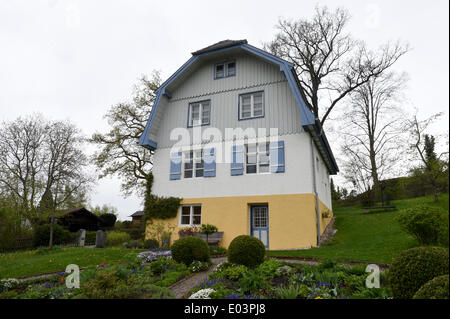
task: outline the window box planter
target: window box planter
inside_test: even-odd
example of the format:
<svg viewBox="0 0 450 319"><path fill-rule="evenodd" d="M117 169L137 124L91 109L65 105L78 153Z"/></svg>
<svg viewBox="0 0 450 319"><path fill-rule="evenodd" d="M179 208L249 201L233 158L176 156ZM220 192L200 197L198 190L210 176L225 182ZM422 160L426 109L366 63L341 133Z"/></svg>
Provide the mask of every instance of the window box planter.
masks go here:
<svg viewBox="0 0 450 319"><path fill-rule="evenodd" d="M220 242L222 241L223 236L223 232L216 232L209 235L208 236L208 242L206 242L210 245L216 245ZM194 232L193 235L201 238L206 241L207 236L206 235L199 232Z"/></svg>

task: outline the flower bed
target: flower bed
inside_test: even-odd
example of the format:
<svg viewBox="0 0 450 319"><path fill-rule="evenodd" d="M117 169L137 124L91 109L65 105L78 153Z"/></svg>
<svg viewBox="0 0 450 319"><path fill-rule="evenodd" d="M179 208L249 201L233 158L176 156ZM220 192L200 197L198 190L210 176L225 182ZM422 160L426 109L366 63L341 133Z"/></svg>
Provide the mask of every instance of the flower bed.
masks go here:
<svg viewBox="0 0 450 319"><path fill-rule="evenodd" d="M367 288L365 282L368 275L365 266L351 266L330 261L325 261L317 266L281 262L274 259L266 259L262 264L254 268L249 268L242 265L237 265L226 262L218 265L210 275L209 279L194 287L185 297L191 298L220 299L258 299L263 298L286 299L337 299L354 298L363 299L390 298L391 294L385 286L385 273L380 273L381 288Z"/></svg>
<svg viewBox="0 0 450 319"><path fill-rule="evenodd" d="M53 276L25 281L18 281L14 279L2 280L0 284L0 299L70 299L74 298L79 299L119 298L124 299L131 298L166 299L175 297L168 287L192 273L201 270L206 266L197 262L190 267L176 262L167 255L167 251L154 251L155 254L143 255L139 258L130 259L125 263L112 265L103 263L99 265L85 268L80 274L80 288L66 288L67 274L63 272ZM143 259L150 262L142 263Z"/></svg>

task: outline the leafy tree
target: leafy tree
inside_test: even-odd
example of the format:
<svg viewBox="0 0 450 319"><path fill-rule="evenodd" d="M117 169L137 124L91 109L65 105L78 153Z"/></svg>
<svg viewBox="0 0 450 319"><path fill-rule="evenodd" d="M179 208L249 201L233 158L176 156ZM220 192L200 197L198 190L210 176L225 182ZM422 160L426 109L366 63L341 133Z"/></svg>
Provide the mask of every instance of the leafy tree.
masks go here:
<svg viewBox="0 0 450 319"><path fill-rule="evenodd" d="M159 72L154 71L150 81L144 75L135 87L133 94L132 102L128 103L120 103L111 107L106 114L105 117L111 127L110 131L104 134L100 133L96 133L92 135L90 142L96 145L100 150L93 155L92 160L101 173L99 178L115 175L122 179L121 189L126 196L136 191L140 195L144 192L146 179L151 170L152 164L152 152L138 145L138 141L144 130L150 115L156 97L155 92L161 82Z"/></svg>
<svg viewBox="0 0 450 319"><path fill-rule="evenodd" d="M437 113L424 120L419 120L416 114L408 120L406 129L409 131L410 148L413 159L418 159L420 164L411 170L414 179L418 180L422 180L425 184L430 186L434 195L435 203L439 199L438 195L441 190L448 189L448 153L448 147L438 155L435 149L436 147L436 140L434 136L426 133L429 126L431 124L443 114L441 113Z"/></svg>
<svg viewBox="0 0 450 319"><path fill-rule="evenodd" d="M331 178L330 185L331 192L331 196L332 200L334 200L335 201L340 199L339 196L339 194L335 187L334 183L333 178Z"/></svg>
<svg viewBox="0 0 450 319"><path fill-rule="evenodd" d="M118 214L117 208L111 205L110 205L105 204L101 206L97 205L93 207L90 207L89 210L94 214L98 216L100 216L104 214L111 214L117 216Z"/></svg>
<svg viewBox="0 0 450 319"><path fill-rule="evenodd" d="M115 214L109 213L104 213L106 214L101 214L99 217L102 223L102 226L107 228L111 228L114 227L117 217Z"/></svg>

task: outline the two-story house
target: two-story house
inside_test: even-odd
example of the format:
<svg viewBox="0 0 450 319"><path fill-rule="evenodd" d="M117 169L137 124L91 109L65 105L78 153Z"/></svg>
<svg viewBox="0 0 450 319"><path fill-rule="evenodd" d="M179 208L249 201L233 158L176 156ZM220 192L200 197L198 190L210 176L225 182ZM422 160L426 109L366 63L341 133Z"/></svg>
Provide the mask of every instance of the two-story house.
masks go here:
<svg viewBox="0 0 450 319"><path fill-rule="evenodd" d="M332 216L329 174L336 174L338 169L330 147L319 123L305 103L300 90L298 78L291 63L248 44L246 40L235 41L226 40L192 53L192 57L159 87L151 115L139 144L154 150L153 182L153 193L160 196L174 196L183 198L177 217L164 221L178 228L211 223L224 233L221 245L225 247L238 235L247 234L261 239L268 249L285 249L306 248L317 245Z"/></svg>

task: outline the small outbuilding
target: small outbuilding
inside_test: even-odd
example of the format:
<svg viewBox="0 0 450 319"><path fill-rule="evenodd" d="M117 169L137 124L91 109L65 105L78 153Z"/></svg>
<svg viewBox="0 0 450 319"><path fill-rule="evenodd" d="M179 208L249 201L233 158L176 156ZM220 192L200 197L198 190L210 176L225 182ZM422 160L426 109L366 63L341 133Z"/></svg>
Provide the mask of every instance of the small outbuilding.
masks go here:
<svg viewBox="0 0 450 319"><path fill-rule="evenodd" d="M80 229L84 229L90 231L96 231L100 229L102 222L100 218L85 208L81 207L79 208L63 212L57 217L57 223L72 232L76 232Z"/></svg>
<svg viewBox="0 0 450 319"><path fill-rule="evenodd" d="M144 216L144 211L136 211L136 212L129 216L130 217L132 218L132 224L134 224L136 225L141 223Z"/></svg>

